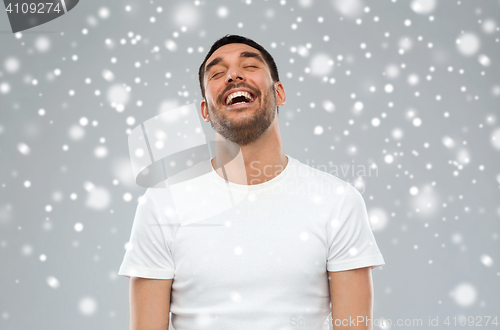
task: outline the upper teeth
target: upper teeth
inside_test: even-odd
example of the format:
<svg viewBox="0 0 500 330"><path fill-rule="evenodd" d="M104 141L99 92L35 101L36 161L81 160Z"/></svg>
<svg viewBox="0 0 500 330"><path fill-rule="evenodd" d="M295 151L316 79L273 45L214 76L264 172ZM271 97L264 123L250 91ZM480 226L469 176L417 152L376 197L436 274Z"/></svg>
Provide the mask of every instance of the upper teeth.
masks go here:
<svg viewBox="0 0 500 330"><path fill-rule="evenodd" d="M247 92L243 91L239 91L237 92L232 93L227 97L226 102L227 105L231 104L232 99L239 96L243 96L248 100L251 102L254 100L251 94Z"/></svg>

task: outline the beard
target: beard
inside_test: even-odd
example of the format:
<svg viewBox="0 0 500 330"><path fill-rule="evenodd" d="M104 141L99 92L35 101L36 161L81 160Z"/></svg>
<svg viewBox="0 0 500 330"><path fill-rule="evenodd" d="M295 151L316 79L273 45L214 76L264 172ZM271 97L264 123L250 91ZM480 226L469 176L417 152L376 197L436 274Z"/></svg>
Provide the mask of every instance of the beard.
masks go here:
<svg viewBox="0 0 500 330"><path fill-rule="evenodd" d="M276 100L274 83L267 92L261 93L250 87L240 84L236 84L230 88L246 87L256 94L257 99L260 103L252 116L245 114L240 119L238 115L231 119L221 110L223 102L220 96L217 100L221 105L218 110L216 106L212 107L207 103L211 126L215 129L214 130L226 139L235 143L240 146L244 146L252 143L259 139L262 135L270 126L275 118ZM231 111L248 111L246 110L228 110ZM221 95L225 95L225 90Z"/></svg>

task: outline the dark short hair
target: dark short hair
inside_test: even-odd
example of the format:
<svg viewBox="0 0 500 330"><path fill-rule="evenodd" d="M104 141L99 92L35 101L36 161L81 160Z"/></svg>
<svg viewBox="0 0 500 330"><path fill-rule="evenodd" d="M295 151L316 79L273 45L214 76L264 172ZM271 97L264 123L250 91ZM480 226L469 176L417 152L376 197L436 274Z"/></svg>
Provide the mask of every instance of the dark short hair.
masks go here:
<svg viewBox="0 0 500 330"><path fill-rule="evenodd" d="M275 62L272 56L260 45L254 41L248 38L242 36L236 35L226 35L215 42L206 56L199 68L199 81L202 94L202 97L205 98L205 89L203 84L205 72L205 66L207 61L214 52L219 48L225 45L234 43L238 43L245 44L254 48L258 50L262 55L271 72L271 76L274 82L280 81L277 67Z"/></svg>

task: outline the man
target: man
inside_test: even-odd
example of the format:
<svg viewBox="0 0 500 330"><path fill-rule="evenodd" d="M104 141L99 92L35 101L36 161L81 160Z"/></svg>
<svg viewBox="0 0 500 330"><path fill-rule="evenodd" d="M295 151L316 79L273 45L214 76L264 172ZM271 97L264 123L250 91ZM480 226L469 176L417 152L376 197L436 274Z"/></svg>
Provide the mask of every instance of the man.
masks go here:
<svg viewBox="0 0 500 330"><path fill-rule="evenodd" d="M331 322L335 328L356 329L372 329L372 288L371 269L385 264L370 228L365 204L361 195L351 184L324 172L314 169L283 153L278 122L278 106L285 105L286 95L273 58L265 49L250 39L239 36L228 35L215 42L200 67L199 76L202 94L201 113L204 120L211 123L216 135L216 156L200 165L208 169L208 173L190 180L197 187L200 194L176 192L175 197L169 189L148 189L137 209L130 241L132 248L127 250L119 274L130 278L131 328L136 330L169 329L169 310L172 315L172 325L177 330L208 329L268 330L303 329L328 329ZM222 202L229 192L232 207L207 214L217 203L206 204L203 195L216 196ZM180 198L192 208L191 221L180 219L179 212L172 212L174 198ZM326 319L331 312L333 320Z"/></svg>

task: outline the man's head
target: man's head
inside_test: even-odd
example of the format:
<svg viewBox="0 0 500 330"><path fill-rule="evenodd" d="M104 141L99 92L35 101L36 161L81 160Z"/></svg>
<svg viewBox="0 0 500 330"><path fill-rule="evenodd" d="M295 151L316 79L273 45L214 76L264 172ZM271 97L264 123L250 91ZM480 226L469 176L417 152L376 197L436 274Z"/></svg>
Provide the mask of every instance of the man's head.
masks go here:
<svg viewBox="0 0 500 330"><path fill-rule="evenodd" d="M285 104L286 98L283 86L279 79L277 67L271 55L261 46L249 39L240 36L228 35L215 42L199 69L199 80L203 98L201 102L202 114L206 121L210 121L213 128L225 138L240 145L244 145L254 142L266 131L274 120L275 116L278 111L277 106Z"/></svg>

